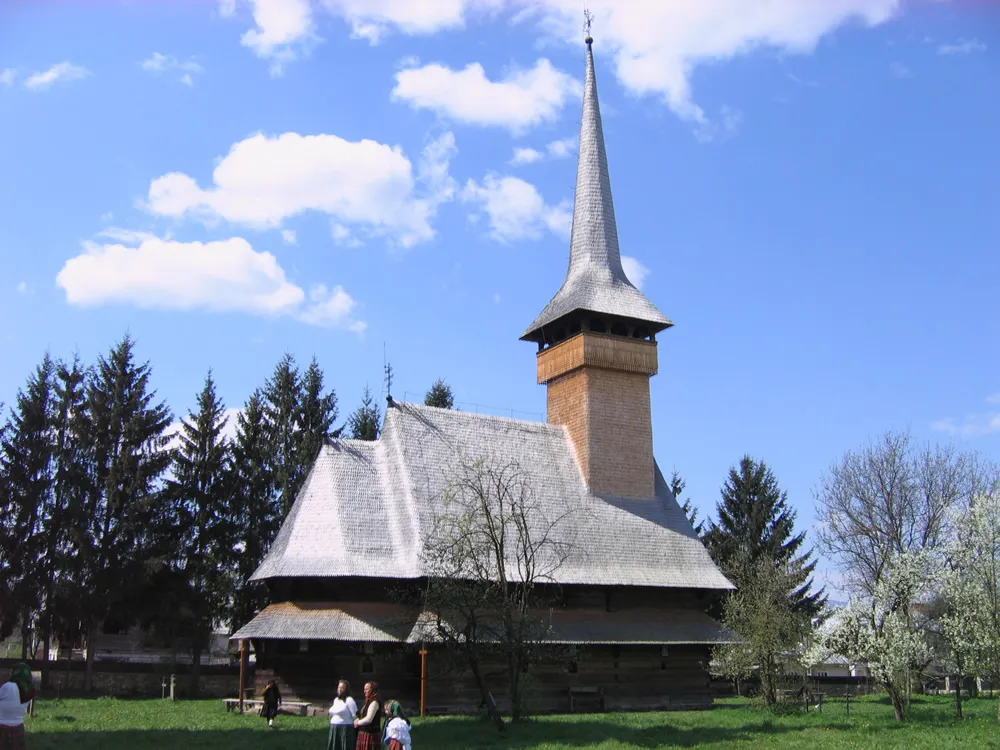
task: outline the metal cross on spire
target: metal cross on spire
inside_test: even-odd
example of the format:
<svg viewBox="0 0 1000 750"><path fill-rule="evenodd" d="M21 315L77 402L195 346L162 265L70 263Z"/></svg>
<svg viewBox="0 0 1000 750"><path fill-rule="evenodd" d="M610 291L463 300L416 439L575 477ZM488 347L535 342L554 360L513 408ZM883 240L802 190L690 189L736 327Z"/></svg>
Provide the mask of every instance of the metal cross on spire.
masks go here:
<svg viewBox="0 0 1000 750"><path fill-rule="evenodd" d="M584 21L583 29L586 34L586 43L588 44L592 43L591 30L593 15L585 5L584 11L585 23Z"/></svg>

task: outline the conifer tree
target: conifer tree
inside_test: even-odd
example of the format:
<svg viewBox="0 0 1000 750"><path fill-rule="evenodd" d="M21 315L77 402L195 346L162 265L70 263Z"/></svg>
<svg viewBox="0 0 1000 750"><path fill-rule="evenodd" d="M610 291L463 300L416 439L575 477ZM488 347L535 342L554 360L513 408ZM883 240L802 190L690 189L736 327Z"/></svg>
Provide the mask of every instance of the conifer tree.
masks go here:
<svg viewBox="0 0 1000 750"><path fill-rule="evenodd" d="M424 405L434 407L449 409L454 408L454 395L452 389L442 378L438 378L432 385L425 396Z"/></svg>
<svg viewBox="0 0 1000 750"><path fill-rule="evenodd" d="M267 440L269 444L275 491L278 495L280 512L282 518L290 511L298 488L302 470L298 455L300 444L300 426L301 382L298 369L291 354L286 353L277 364L271 377L265 384L263 391L263 403L267 421Z"/></svg>
<svg viewBox="0 0 1000 750"><path fill-rule="evenodd" d="M10 636L16 626L17 612L11 589L13 579L12 558L14 547L12 540L10 527L13 518L8 480L2 463L0 463L0 641L5 640ZM0 443L6 438L9 427L7 423L0 423ZM0 401L0 413L5 405Z"/></svg>
<svg viewBox="0 0 1000 750"><path fill-rule="evenodd" d="M681 476L678 471L674 470L670 482L670 489L671 493L690 523L697 535L701 538L704 528L704 521L697 522L698 509L694 506L690 497L681 501L681 496L686 486L686 482Z"/></svg>
<svg viewBox="0 0 1000 750"><path fill-rule="evenodd" d="M155 393L150 386L151 367L148 362L140 365L134 361L134 342L128 335L100 359L87 384L88 430L93 463L93 483L83 508L83 518L87 525L80 549L82 575L79 583L85 591L87 609L85 616L88 648L84 687L88 692L92 686L94 649L93 644L102 620L114 611L127 615L130 607L121 583L139 581L144 572L145 552L162 500L161 479L171 460L164 434L172 419L166 404L155 402Z"/></svg>
<svg viewBox="0 0 1000 750"><path fill-rule="evenodd" d="M192 688L197 691L201 652L208 646L213 627L227 613L232 592L232 567L236 534L230 509L231 473L229 446L223 434L227 421L224 405L218 396L210 370L197 400L197 410L181 423L178 446L174 453L173 479L168 488L177 524L174 530L178 554L190 596L191 619L189 636L193 661Z"/></svg>
<svg viewBox="0 0 1000 750"><path fill-rule="evenodd" d="M54 396L55 364L47 353L17 397L0 449L0 459L7 498L6 506L9 572L9 588L13 606L17 611L22 633L22 658L28 659L37 633L33 632L42 606L43 577L48 562L45 558L47 547L45 536L47 515L51 506L53 444L50 437Z"/></svg>
<svg viewBox="0 0 1000 750"><path fill-rule="evenodd" d="M295 490L296 495L324 443L329 439L338 435L340 430L334 430L333 426L338 416L337 396L334 390L324 393L324 375L317 361L314 357L302 378L299 425L300 431L297 453L298 472Z"/></svg>
<svg viewBox="0 0 1000 750"><path fill-rule="evenodd" d="M350 416L348 422L351 438L359 440L374 441L379 437L381 426L381 412L372 395L370 388L366 385L363 396L362 403Z"/></svg>
<svg viewBox="0 0 1000 750"><path fill-rule="evenodd" d="M774 474L763 461L756 461L749 456L743 456L738 467L731 468L717 507L718 520L712 523L704 538L706 545L714 560L739 589L743 572L757 569L764 560L788 570L788 595L796 612L813 617L823 612L827 598L823 590L812 592L812 575L816 562L810 561L811 551L802 551L806 533L794 533L795 511L788 506L787 493L781 490Z"/></svg>
<svg viewBox="0 0 1000 750"><path fill-rule="evenodd" d="M86 530L85 505L91 491L90 440L86 410L86 384L87 372L77 355L70 363L60 362L57 368L56 393L53 429L53 507L50 517L51 528L47 541L50 546L47 555L50 563L45 572L45 600L51 604L42 614L45 620L43 635L46 660L52 638L57 636L61 644L73 644L80 635L80 624L84 601L81 588L77 583L84 576L78 551L82 548L81 531ZM43 665L43 686L48 686L49 670Z"/></svg>
<svg viewBox="0 0 1000 750"><path fill-rule="evenodd" d="M275 488L268 437L269 429L263 395L255 391L238 417L236 436L232 444L233 466L232 516L236 525L237 548L236 581L230 616L230 625L233 631L250 621L267 602L266 592L248 582L276 536L282 517Z"/></svg>

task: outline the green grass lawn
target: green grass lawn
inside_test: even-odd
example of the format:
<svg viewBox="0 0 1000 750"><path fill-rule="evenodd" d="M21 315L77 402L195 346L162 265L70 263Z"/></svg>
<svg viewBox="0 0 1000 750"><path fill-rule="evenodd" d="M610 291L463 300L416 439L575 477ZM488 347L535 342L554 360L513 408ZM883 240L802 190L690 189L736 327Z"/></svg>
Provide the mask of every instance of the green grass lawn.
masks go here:
<svg viewBox="0 0 1000 750"><path fill-rule="evenodd" d="M544 750L692 747L725 748L894 748L946 750L953 748L1000 748L1000 726L996 719L996 703L988 698L967 701L965 721L954 721L952 699L915 697L909 721L896 727L889 703L875 699L852 700L849 717L842 702L826 702L822 714L814 712L778 716L736 700L721 701L712 711L559 716L545 717L509 727L505 736L499 736L488 724L472 718L443 718L413 719L414 750L458 750L497 748ZM305 750L325 747L327 725L324 717L279 716L277 729L268 729L263 719L254 714L227 714L220 700L172 702L159 700L71 699L39 701L34 718L27 718L29 750L53 750L70 747L82 750L171 750L266 748L270 750Z"/></svg>

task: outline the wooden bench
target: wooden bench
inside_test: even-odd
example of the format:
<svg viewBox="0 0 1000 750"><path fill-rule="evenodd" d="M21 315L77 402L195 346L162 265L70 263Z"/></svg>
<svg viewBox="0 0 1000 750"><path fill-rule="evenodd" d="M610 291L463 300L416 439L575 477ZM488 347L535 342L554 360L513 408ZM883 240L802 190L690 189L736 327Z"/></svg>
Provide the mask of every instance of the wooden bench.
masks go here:
<svg viewBox="0 0 1000 750"><path fill-rule="evenodd" d="M599 698L601 712L605 711L605 699L602 687L571 687L568 689L569 697L570 711L572 714L575 710L575 698L578 696L586 696Z"/></svg>
<svg viewBox="0 0 1000 750"><path fill-rule="evenodd" d="M279 707L279 712L291 713L301 716L307 716L310 708L312 704L306 702L282 701ZM252 710L257 712L263 705L263 701L259 699L245 699L243 700L244 706L244 711ZM239 698L225 698L224 703L227 713L239 709Z"/></svg>

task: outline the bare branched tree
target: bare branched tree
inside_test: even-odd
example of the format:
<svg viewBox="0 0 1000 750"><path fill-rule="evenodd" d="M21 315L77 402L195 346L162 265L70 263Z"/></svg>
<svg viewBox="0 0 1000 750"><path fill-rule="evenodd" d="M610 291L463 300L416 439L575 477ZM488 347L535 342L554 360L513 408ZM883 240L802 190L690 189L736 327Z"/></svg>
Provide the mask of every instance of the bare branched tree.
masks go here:
<svg viewBox="0 0 1000 750"><path fill-rule="evenodd" d="M920 449L914 446L909 433L889 433L859 450L849 452L823 476L817 495L820 548L838 562L845 576L845 583L852 593L870 598L893 561L902 554L921 551L938 552L949 537L949 510L958 507L967 507L975 496L988 489L992 479L990 467L972 453L961 452L950 446L930 446Z"/></svg>
<svg viewBox="0 0 1000 750"><path fill-rule="evenodd" d="M562 528L569 509L550 508L536 497L520 466L513 461L479 459L462 463L444 491L436 521L423 549L424 564L429 576L425 600L433 635L459 656L469 667L491 718L502 732L503 725L484 672L484 663L498 658L504 665L513 721L523 716L522 677L529 666L541 657L550 628L541 587L555 582L555 574L566 559L571 546Z"/></svg>

